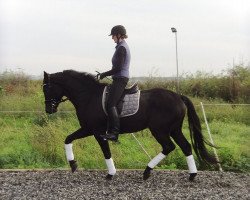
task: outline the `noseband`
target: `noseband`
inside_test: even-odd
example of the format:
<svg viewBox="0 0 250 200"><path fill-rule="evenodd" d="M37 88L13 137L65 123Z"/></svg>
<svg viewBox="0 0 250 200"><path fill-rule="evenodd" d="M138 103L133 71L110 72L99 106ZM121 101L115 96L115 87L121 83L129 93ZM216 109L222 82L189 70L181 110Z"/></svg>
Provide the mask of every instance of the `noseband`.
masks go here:
<svg viewBox="0 0 250 200"><path fill-rule="evenodd" d="M60 104L61 103L66 101L70 99L68 98L62 99L58 101L56 99L52 98L49 100L45 100L45 103L50 103L51 101L51 104L53 107ZM45 83L44 85L46 85Z"/></svg>

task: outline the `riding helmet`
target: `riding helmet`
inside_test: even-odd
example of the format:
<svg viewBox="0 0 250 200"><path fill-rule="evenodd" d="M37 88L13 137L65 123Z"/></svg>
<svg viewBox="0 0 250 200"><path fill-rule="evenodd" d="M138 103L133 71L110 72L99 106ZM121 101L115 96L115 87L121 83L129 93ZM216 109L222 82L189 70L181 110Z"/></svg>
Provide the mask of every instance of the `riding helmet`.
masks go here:
<svg viewBox="0 0 250 200"><path fill-rule="evenodd" d="M120 25L118 25L114 26L111 30L111 32L109 36L116 35L120 34L121 36L126 35L126 30L124 26Z"/></svg>

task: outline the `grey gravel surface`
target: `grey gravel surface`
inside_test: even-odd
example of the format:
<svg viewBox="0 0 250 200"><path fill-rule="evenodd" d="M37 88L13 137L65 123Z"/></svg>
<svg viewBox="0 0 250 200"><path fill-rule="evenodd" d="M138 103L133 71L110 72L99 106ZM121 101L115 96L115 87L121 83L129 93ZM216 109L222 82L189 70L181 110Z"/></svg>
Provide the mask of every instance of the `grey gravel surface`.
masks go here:
<svg viewBox="0 0 250 200"><path fill-rule="evenodd" d="M69 171L61 170L29 171L1 171L0 173L0 199L6 200L9 199L81 199L91 199L95 200L100 199L107 199L111 200L116 199L124 200L131 199L181 199L231 199L250 199L249 188L250 174L246 174L223 172L199 171L194 182L188 182L188 171L183 171L155 170L147 181L142 181L142 170L119 170L111 181L105 180L106 171L88 170L80 170L73 174Z"/></svg>

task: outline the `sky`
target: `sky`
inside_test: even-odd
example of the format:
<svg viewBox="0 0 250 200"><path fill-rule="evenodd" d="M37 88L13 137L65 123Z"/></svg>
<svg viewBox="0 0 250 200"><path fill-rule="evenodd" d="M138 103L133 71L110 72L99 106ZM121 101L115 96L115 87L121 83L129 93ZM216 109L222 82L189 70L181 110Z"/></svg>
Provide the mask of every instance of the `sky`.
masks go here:
<svg viewBox="0 0 250 200"><path fill-rule="evenodd" d="M68 69L87 72L95 74L95 70L102 72L112 69L111 59L115 49L115 44L109 35L111 28L115 25L121 24L126 27L128 35L127 42L130 48L131 53L130 76L160 76L165 77L176 76L176 41L175 34L171 32L171 27L175 27L177 31L177 43L179 75L201 71L216 74L237 64L243 63L249 66L250 60L250 0L144 0L34 0L0 0L0 73L8 70L15 71L20 70L29 75L40 75L44 72L53 73Z"/></svg>

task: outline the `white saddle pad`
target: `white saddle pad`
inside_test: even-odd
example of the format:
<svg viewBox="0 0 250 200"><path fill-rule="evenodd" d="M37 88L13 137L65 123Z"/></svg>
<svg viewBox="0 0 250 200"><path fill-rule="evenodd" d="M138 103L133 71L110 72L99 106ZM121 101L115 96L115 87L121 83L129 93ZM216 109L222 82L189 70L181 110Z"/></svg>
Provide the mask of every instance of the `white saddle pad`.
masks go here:
<svg viewBox="0 0 250 200"><path fill-rule="evenodd" d="M125 117L133 115L139 110L140 91L140 90L137 90L139 91L133 94L126 94L123 100L123 104L121 114L120 113L119 117ZM107 116L107 113L105 105L107 93L107 85L104 89L102 99L102 106L105 113Z"/></svg>

